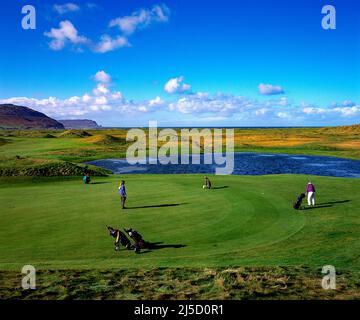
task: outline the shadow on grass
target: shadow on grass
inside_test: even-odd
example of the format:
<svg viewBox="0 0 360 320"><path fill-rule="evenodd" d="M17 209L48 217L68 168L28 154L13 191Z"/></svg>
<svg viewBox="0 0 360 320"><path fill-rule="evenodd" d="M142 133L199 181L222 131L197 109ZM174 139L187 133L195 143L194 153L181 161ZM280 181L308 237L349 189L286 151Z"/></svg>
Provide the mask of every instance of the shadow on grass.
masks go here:
<svg viewBox="0 0 360 320"><path fill-rule="evenodd" d="M155 243L147 243L147 245L143 252L142 250L141 252L142 254L145 253L149 253L153 251L151 250L156 250L170 248L177 249L186 247L186 245L178 244L163 244L163 242L157 242Z"/></svg>
<svg viewBox="0 0 360 320"><path fill-rule="evenodd" d="M229 188L229 186L222 186L220 187L214 187L211 189L216 190Z"/></svg>
<svg viewBox="0 0 360 320"><path fill-rule="evenodd" d="M308 210L319 209L324 208L333 207L334 204L341 204L350 202L352 200L343 200L339 201L335 201L323 203L316 204L316 206L307 207L303 207L302 210Z"/></svg>
<svg viewBox="0 0 360 320"><path fill-rule="evenodd" d="M318 209L332 207L332 205L315 205L317 206L305 207L301 210L309 210Z"/></svg>
<svg viewBox="0 0 360 320"><path fill-rule="evenodd" d="M107 184L111 182L92 182L89 184L94 185Z"/></svg>
<svg viewBox="0 0 360 320"><path fill-rule="evenodd" d="M341 204L350 202L352 200L343 200L339 201L337 201L322 203L317 204L319 205L326 205L337 204Z"/></svg>
<svg viewBox="0 0 360 320"><path fill-rule="evenodd" d="M145 206L131 207L126 207L127 210L132 209L139 209L156 208L173 207L179 206L181 205L185 205L189 203L180 203L178 204L168 204L152 205Z"/></svg>

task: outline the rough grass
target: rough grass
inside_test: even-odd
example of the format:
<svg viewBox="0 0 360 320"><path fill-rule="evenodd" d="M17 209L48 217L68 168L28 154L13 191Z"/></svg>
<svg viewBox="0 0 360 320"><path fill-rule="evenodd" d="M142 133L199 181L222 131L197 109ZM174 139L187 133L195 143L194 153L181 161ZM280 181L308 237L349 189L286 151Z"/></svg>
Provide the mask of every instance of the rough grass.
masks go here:
<svg viewBox="0 0 360 320"><path fill-rule="evenodd" d="M140 299L155 300L186 300L191 299L198 300L207 299L236 300L276 299L360 299L360 273L337 272L335 290L324 290L321 285L323 275L320 269L314 269L303 267L268 267L264 268L244 267L231 268L159 268L147 270L142 269L108 270L70 270L40 271L37 275L37 290L22 290L21 285L22 274L18 272L0 271L1 286L0 293L0 299L80 299L84 300L93 299L107 299L136 300Z"/></svg>
<svg viewBox="0 0 360 320"><path fill-rule="evenodd" d="M319 132L328 134L341 135L360 135L360 124L355 124L357 125L343 126L333 127L329 127L321 128L319 131Z"/></svg>
<svg viewBox="0 0 360 320"><path fill-rule="evenodd" d="M106 145L110 146L116 144L126 144L126 140L106 134L99 134L86 139L87 142L93 143L97 145Z"/></svg>
<svg viewBox="0 0 360 320"><path fill-rule="evenodd" d="M44 177L59 176L82 176L86 172L87 172L94 176L105 176L112 173L110 171L97 167L89 165L76 164L64 161L60 162L49 160L39 159L23 158L19 157L14 159L12 158L2 159L2 165L0 168L0 176L40 176Z"/></svg>
<svg viewBox="0 0 360 320"><path fill-rule="evenodd" d="M58 135L59 138L80 138L89 137L92 135L88 132L83 130L67 130Z"/></svg>

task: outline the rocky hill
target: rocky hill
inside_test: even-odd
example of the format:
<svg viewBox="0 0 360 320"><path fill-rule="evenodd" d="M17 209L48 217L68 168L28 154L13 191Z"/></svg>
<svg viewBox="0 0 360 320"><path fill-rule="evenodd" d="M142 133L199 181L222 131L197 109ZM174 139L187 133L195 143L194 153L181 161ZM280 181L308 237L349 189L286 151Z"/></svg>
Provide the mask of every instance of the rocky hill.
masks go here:
<svg viewBox="0 0 360 320"><path fill-rule="evenodd" d="M81 119L77 120L57 120L62 124L63 124L66 129L96 129L101 127L95 122L96 121L85 119Z"/></svg>
<svg viewBox="0 0 360 320"><path fill-rule="evenodd" d="M49 117L44 114L34 110L27 107L19 106L11 104L0 104L0 129L64 129L63 125L57 121Z"/></svg>

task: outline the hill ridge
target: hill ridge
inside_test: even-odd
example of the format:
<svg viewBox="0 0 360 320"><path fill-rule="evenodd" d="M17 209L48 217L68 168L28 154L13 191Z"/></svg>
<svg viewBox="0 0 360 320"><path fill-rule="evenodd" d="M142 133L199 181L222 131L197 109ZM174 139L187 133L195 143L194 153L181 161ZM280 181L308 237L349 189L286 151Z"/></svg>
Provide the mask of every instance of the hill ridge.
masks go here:
<svg viewBox="0 0 360 320"><path fill-rule="evenodd" d="M0 128L5 129L64 129L64 126L56 120L49 117L43 113L39 112L28 107L11 104L0 104Z"/></svg>

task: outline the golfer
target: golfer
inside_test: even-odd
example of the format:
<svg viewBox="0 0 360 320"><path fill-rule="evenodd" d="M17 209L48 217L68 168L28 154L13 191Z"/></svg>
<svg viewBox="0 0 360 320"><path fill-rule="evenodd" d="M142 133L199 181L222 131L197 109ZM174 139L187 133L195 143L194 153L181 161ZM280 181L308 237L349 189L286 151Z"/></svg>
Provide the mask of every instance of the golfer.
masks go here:
<svg viewBox="0 0 360 320"><path fill-rule="evenodd" d="M306 193L307 193L308 205L311 206L311 205L315 206L315 187L311 181L307 184Z"/></svg>
<svg viewBox="0 0 360 320"><path fill-rule="evenodd" d="M119 193L121 197L121 203L122 209L125 209L125 205L127 194L126 196L125 182L126 181L122 180L120 185L119 188Z"/></svg>
<svg viewBox="0 0 360 320"><path fill-rule="evenodd" d="M205 185L207 189L211 189L212 185L210 180L206 175L205 180Z"/></svg>
<svg viewBox="0 0 360 320"><path fill-rule="evenodd" d="M85 184L90 184L91 179L90 178L90 172L89 174L88 172L84 174L83 180Z"/></svg>

